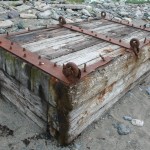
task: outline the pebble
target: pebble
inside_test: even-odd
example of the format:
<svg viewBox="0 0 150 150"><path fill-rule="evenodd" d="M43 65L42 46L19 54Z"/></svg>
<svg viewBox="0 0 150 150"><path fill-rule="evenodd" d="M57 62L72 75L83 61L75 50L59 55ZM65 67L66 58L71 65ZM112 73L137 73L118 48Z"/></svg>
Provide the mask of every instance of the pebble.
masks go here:
<svg viewBox="0 0 150 150"><path fill-rule="evenodd" d="M149 86L146 90L147 94L150 95L150 88ZM150 23L149 26L150 28ZM146 27L147 27L147 26L146 25Z"/></svg>
<svg viewBox="0 0 150 150"><path fill-rule="evenodd" d="M144 121L142 120L134 119L133 118L131 122L132 124L133 125L141 127L144 125Z"/></svg>
<svg viewBox="0 0 150 150"><path fill-rule="evenodd" d="M20 18L27 19L37 19L37 16L35 14L31 14L21 13L20 16Z"/></svg>
<svg viewBox="0 0 150 150"><path fill-rule="evenodd" d="M13 26L15 24L10 20L6 20L4 21L0 21L0 28L8 28Z"/></svg>
<svg viewBox="0 0 150 150"><path fill-rule="evenodd" d="M123 116L123 119L128 121L132 121L132 117L128 116Z"/></svg>
<svg viewBox="0 0 150 150"><path fill-rule="evenodd" d="M5 29L0 28L0 34L3 34L7 31Z"/></svg>
<svg viewBox="0 0 150 150"><path fill-rule="evenodd" d="M8 18L12 18L10 19L15 18L19 16L19 13L17 11L13 10L9 12L8 13Z"/></svg>
<svg viewBox="0 0 150 150"><path fill-rule="evenodd" d="M123 124L117 124L117 126L116 127L119 135L126 135L130 133L131 131L131 129L129 128L130 127Z"/></svg>

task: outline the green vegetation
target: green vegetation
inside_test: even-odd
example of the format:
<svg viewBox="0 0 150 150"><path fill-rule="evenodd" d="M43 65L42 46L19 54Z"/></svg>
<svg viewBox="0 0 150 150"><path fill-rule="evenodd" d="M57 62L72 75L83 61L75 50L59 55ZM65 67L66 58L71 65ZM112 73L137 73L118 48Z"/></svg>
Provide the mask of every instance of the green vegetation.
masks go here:
<svg viewBox="0 0 150 150"><path fill-rule="evenodd" d="M67 0L68 2L73 3L83 3L85 1L83 0Z"/></svg>
<svg viewBox="0 0 150 150"><path fill-rule="evenodd" d="M128 0L125 2L135 4L139 4L150 3L150 0Z"/></svg>

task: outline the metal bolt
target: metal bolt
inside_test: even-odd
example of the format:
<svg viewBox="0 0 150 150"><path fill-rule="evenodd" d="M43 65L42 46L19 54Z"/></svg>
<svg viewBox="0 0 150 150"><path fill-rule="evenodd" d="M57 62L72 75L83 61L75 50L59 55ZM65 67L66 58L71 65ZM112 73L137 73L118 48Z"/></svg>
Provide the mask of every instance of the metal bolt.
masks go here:
<svg viewBox="0 0 150 150"><path fill-rule="evenodd" d="M55 62L54 65L54 67L57 67L57 62Z"/></svg>
<svg viewBox="0 0 150 150"><path fill-rule="evenodd" d="M44 63L43 62L39 62L39 65L44 65Z"/></svg>
<svg viewBox="0 0 150 150"><path fill-rule="evenodd" d="M23 57L26 57L26 54L24 54Z"/></svg>
<svg viewBox="0 0 150 150"><path fill-rule="evenodd" d="M147 40L145 36L144 43L146 43L146 39Z"/></svg>
<svg viewBox="0 0 150 150"><path fill-rule="evenodd" d="M101 54L99 55L104 62L105 60L105 59Z"/></svg>
<svg viewBox="0 0 150 150"><path fill-rule="evenodd" d="M121 44L121 39L119 41Z"/></svg>
<svg viewBox="0 0 150 150"><path fill-rule="evenodd" d="M84 63L84 72L86 72L86 63Z"/></svg>

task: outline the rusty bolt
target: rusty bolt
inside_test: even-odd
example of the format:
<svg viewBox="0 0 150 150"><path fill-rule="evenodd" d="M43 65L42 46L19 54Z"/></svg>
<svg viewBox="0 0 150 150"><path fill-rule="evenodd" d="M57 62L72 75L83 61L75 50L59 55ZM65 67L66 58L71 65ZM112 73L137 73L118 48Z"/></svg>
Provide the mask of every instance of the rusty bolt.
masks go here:
<svg viewBox="0 0 150 150"><path fill-rule="evenodd" d="M23 57L26 57L26 54L24 53Z"/></svg>
<svg viewBox="0 0 150 150"><path fill-rule="evenodd" d="M101 12L101 17L104 18L106 17L106 12L104 11Z"/></svg>
<svg viewBox="0 0 150 150"><path fill-rule="evenodd" d="M59 24L61 25L66 24L66 21L64 17L60 16L59 19Z"/></svg>
<svg viewBox="0 0 150 150"><path fill-rule="evenodd" d="M84 63L84 72L86 72L86 63Z"/></svg>
<svg viewBox="0 0 150 150"><path fill-rule="evenodd" d="M24 49L23 47L23 51L26 51L25 47Z"/></svg>
<svg viewBox="0 0 150 150"><path fill-rule="evenodd" d="M119 41L121 44L121 39Z"/></svg>
<svg viewBox="0 0 150 150"><path fill-rule="evenodd" d="M145 36L144 43L146 43L146 39L147 40Z"/></svg>
<svg viewBox="0 0 150 150"><path fill-rule="evenodd" d="M10 46L10 50L12 50L12 46Z"/></svg>
<svg viewBox="0 0 150 150"><path fill-rule="evenodd" d="M101 54L99 55L104 62L105 60L105 59Z"/></svg>
<svg viewBox="0 0 150 150"><path fill-rule="evenodd" d="M57 62L55 62L54 65L54 67L57 67Z"/></svg>

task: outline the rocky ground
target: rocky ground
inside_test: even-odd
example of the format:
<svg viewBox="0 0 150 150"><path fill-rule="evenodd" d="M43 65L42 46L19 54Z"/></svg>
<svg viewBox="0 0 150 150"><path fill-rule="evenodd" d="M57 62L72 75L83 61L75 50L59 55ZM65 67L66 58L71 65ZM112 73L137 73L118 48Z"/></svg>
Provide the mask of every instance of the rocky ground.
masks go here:
<svg viewBox="0 0 150 150"><path fill-rule="evenodd" d="M143 20L145 21L141 23L146 25L146 27L150 27L150 3L140 4L142 5L134 4L128 4L124 2L114 2L110 0L98 0L90 2L85 2L81 4L69 4L69 3L62 0L54 1L47 0L39 1L30 0L23 3L23 1L0 1L0 34L3 34L7 32L16 32L23 29L27 29L29 26L31 29L36 28L43 27L47 25L54 24L58 24L58 20L59 16L63 16L67 19L66 20L68 23L79 22L97 17L99 17L101 13L101 11L106 11L109 17L113 17L117 20L119 20L123 19L132 22L135 20Z"/></svg>

